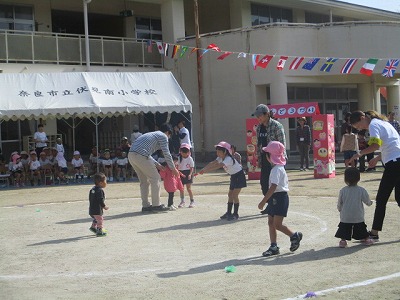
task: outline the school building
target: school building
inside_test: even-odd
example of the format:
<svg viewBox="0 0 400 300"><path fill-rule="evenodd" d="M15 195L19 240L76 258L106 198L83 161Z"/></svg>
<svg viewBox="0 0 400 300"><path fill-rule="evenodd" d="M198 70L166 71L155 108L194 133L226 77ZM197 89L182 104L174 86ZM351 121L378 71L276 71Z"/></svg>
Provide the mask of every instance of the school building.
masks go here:
<svg viewBox="0 0 400 300"><path fill-rule="evenodd" d="M400 58L400 12L390 12L332 0L136 0L71 0L67 1L47 0L0 0L0 73L117 72L171 71L193 106L191 129L196 152L213 153L215 144L221 140L235 144L239 151L244 151L246 143L245 121L259 103L282 104L318 102L321 113L334 114L336 129L340 128L344 113L357 109L373 109L383 113L395 110L399 120L400 95L399 72L395 72L395 60ZM23 139L35 132L38 122L45 121L47 134L62 134L67 144L71 144L72 132L66 120L51 118L43 120L2 120L0 114L1 130L0 146L5 154L12 150L24 150ZM117 142L121 136L130 136L133 124L139 124L142 130L152 130L159 121L170 120L170 116L144 114L108 117L100 125L101 142L105 146ZM76 147L87 151L93 143L94 127L84 118L77 129ZM297 119L281 119L287 135L287 149L295 152L294 133ZM362 68L370 74L360 74ZM85 37L85 27L89 31ZM90 56L90 64L85 58Z"/></svg>

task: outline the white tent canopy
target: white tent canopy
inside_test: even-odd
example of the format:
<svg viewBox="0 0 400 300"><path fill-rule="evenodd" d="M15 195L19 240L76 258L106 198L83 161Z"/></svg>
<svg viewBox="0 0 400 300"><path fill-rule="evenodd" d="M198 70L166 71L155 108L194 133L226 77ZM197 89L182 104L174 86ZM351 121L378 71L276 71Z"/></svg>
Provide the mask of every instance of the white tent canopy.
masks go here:
<svg viewBox="0 0 400 300"><path fill-rule="evenodd" d="M10 120L48 118L88 117L95 116L103 117L122 114L156 112L186 112L192 110L192 106L171 72L123 72L119 73L103 72L83 73L76 72L72 73L45 73L23 74L0 74L0 120Z"/></svg>

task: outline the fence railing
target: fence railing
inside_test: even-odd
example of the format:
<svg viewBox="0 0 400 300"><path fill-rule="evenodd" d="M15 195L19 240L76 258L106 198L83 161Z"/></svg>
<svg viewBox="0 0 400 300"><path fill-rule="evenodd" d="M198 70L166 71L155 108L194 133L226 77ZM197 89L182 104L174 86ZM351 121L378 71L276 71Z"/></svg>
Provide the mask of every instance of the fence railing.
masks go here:
<svg viewBox="0 0 400 300"><path fill-rule="evenodd" d="M31 63L70 64L83 65L86 63L85 52L85 35L45 32L37 32L10 30L0 30L0 62L11 63ZM146 40L127 38L100 36L89 36L90 62L93 65L110 66L143 66L162 67L162 58L157 49L156 45L153 43L151 52L148 51Z"/></svg>

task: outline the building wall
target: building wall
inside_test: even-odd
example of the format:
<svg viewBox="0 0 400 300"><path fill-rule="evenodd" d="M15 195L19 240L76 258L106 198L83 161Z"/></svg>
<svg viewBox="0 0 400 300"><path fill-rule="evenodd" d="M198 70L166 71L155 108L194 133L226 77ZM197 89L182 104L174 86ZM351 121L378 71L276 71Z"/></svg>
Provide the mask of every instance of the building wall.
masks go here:
<svg viewBox="0 0 400 300"><path fill-rule="evenodd" d="M245 140L245 119L250 117L257 104L266 102L266 98L260 99L263 95L261 86L270 86L271 92L271 104L287 103L287 95L286 88L288 84L313 85L317 84L334 86L365 83L375 90L371 97L375 97L378 86L390 86L398 83L398 79L387 79L379 74L386 64L386 60L380 60L375 70L375 76L369 77L358 73L363 63L370 57L386 58L397 56L398 40L386 38L392 36L397 36L400 32L400 23L396 24L364 24L341 26L302 27L280 26L201 37L201 48L206 48L211 42L217 45L224 51L232 51L236 52L221 62L216 59L220 53L208 52L201 61L202 76L201 80L204 98L204 105L205 151L212 151L215 143L221 140L226 140L238 146L240 150L244 150ZM176 73L183 88L194 107L194 141L201 141L199 109L195 54L188 59L180 59L175 62ZM289 65L293 58L288 59L284 72L275 69L279 55L317 57L337 57L342 59L336 63L330 73L319 72L324 59L311 71L303 70L288 70ZM246 58L237 58L238 52L272 54L277 55L266 69L253 70L250 55ZM360 58L351 75L340 75L340 70L344 63L346 58ZM368 99L371 108L376 99ZM287 121L283 121L287 133L288 127Z"/></svg>

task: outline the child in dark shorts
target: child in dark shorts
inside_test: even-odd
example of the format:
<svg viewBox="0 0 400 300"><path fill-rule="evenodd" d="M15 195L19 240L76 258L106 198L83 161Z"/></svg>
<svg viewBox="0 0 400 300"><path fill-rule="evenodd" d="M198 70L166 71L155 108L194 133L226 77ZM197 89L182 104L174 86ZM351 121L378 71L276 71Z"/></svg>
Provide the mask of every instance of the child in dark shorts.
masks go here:
<svg viewBox="0 0 400 300"><path fill-rule="evenodd" d="M277 232L278 230L290 237L291 246L289 251L293 252L298 249L303 236L301 232L294 232L285 225L283 224L283 220L287 215L289 204L288 189L288 177L285 170L286 160L284 155L285 147L283 144L277 141L273 141L261 149L266 153L267 160L273 165L269 179L269 187L268 191L257 207L262 211L266 203L267 203L266 213L268 214L268 222L271 246L261 254L266 257L279 254L279 248L277 244Z"/></svg>
<svg viewBox="0 0 400 300"><path fill-rule="evenodd" d="M231 221L240 219L238 214L239 206L239 196L241 189L247 186L246 179L242 166L234 159L231 153L232 149L230 144L224 141L222 141L216 145L215 145L217 157L215 160L209 163L201 170L195 176L217 169L222 168L230 175L230 183L228 195L227 212L219 218ZM232 207L234 211L232 212Z"/></svg>

